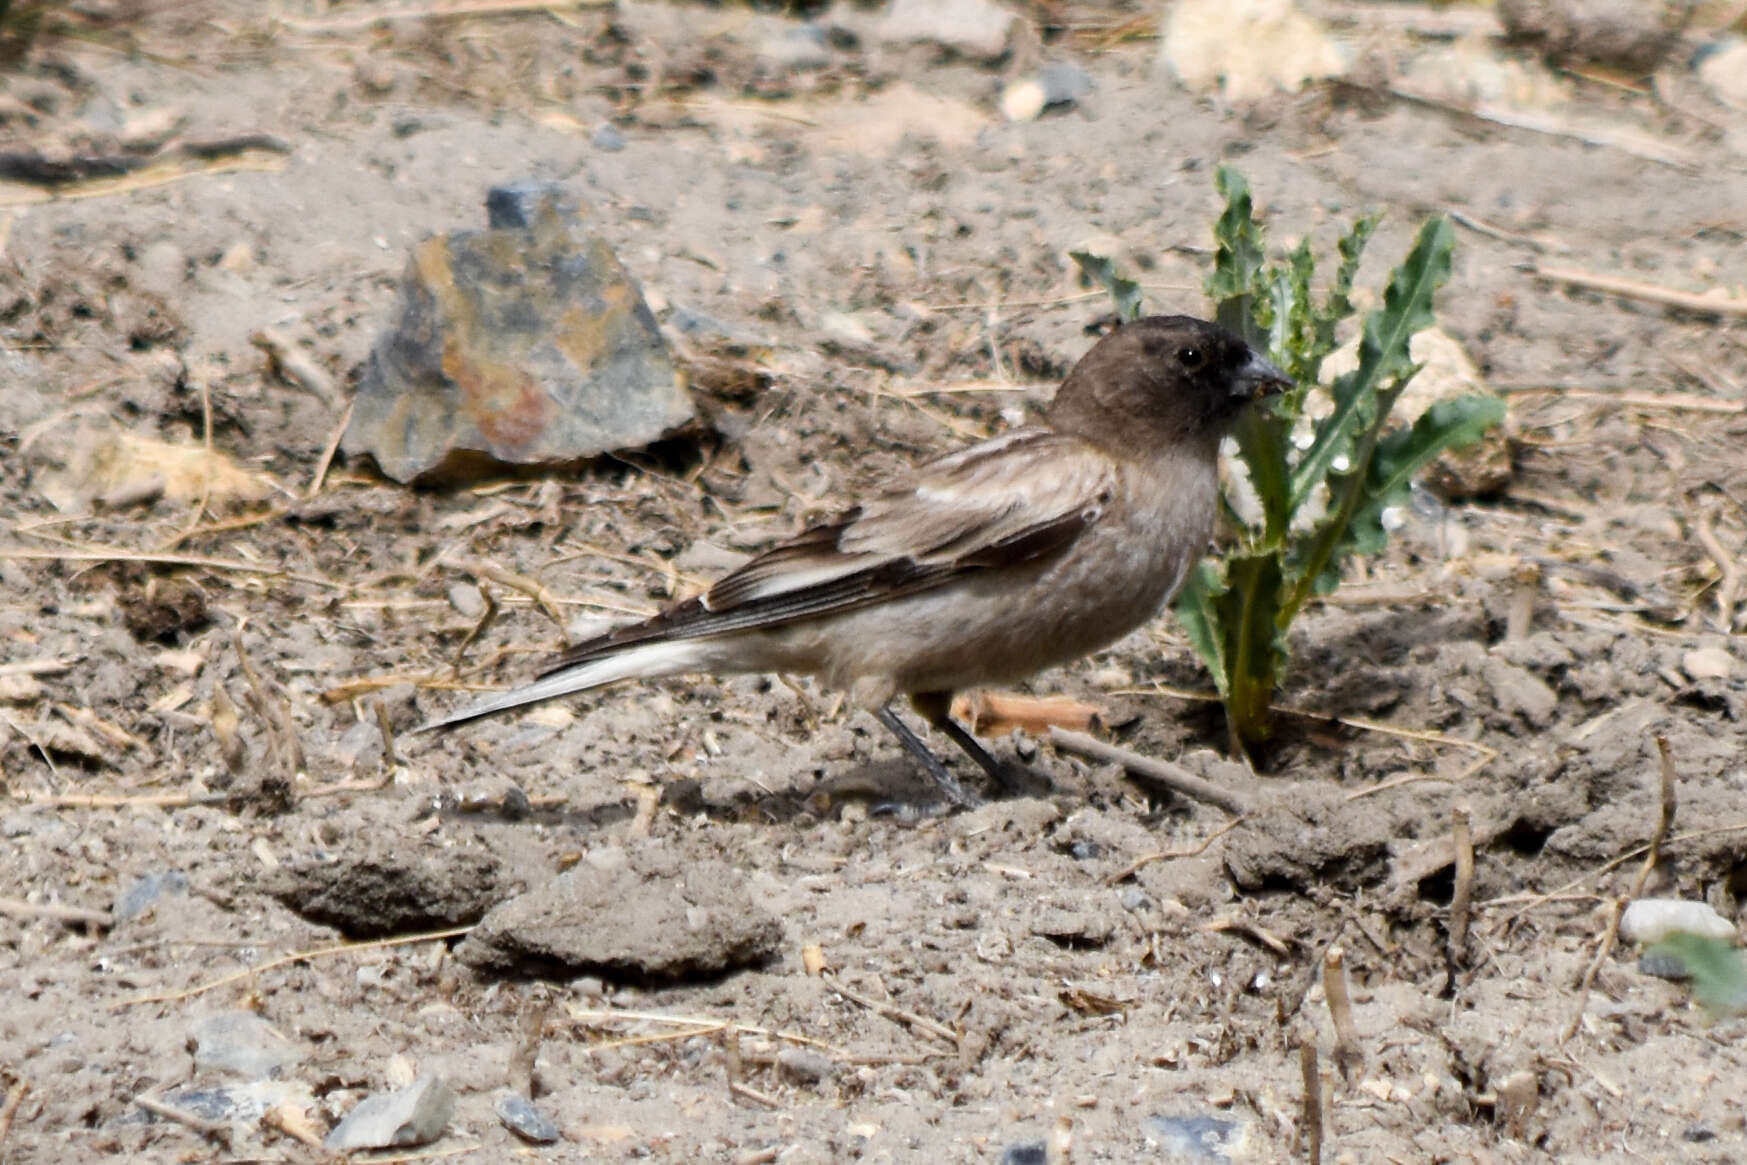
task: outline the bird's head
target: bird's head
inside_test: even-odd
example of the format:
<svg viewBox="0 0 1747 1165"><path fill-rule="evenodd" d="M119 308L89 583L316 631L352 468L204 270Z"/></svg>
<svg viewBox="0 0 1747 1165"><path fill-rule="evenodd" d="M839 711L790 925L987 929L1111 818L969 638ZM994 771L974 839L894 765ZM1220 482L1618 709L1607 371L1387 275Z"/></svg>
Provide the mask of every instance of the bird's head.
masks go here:
<svg viewBox="0 0 1747 1165"><path fill-rule="evenodd" d="M1134 320L1102 338L1074 367L1047 412L1051 425L1105 448L1144 455L1158 450L1165 443L1216 444L1247 404L1285 391L1292 383L1280 369L1232 333L1216 324L1185 316L1159 316Z"/></svg>

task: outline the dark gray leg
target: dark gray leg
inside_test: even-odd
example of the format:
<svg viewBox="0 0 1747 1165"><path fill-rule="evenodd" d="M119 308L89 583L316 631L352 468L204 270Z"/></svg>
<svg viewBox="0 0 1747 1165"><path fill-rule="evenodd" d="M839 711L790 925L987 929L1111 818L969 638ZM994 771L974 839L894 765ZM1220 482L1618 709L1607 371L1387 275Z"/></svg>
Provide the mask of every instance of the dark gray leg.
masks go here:
<svg viewBox="0 0 1747 1165"><path fill-rule="evenodd" d="M903 722L887 704L876 711L875 715L898 739L905 749L923 768L937 784L950 802L957 806L969 808L979 804L976 798L966 792L956 778L952 776L943 763Z"/></svg>
<svg viewBox="0 0 1747 1165"><path fill-rule="evenodd" d="M964 752L1008 795L1022 795L1031 791L1022 773L1014 771L1014 767L1003 763L986 750L972 734L950 716L951 692L929 692L911 694L912 704L929 724L946 735Z"/></svg>

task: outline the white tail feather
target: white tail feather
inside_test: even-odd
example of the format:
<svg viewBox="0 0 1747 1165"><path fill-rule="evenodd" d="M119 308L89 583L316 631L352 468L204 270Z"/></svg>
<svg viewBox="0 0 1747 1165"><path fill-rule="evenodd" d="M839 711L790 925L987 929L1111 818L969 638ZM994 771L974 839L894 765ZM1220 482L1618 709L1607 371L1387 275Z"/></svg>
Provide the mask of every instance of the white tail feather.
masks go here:
<svg viewBox="0 0 1747 1165"><path fill-rule="evenodd" d="M639 645L605 657L588 661L544 677L531 684L487 698L450 715L424 724L414 731L419 733L450 727L503 712L547 701L626 679L659 677L706 669L708 653L703 640L677 640Z"/></svg>

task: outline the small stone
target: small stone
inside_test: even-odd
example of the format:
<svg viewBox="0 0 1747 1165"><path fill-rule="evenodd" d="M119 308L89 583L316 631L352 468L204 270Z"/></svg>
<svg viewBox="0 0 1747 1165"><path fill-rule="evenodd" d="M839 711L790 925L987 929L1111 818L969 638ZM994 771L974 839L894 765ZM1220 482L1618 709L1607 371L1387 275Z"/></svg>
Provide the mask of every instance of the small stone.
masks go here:
<svg viewBox="0 0 1747 1165"><path fill-rule="evenodd" d="M599 127L591 137L591 144L598 150L605 152L617 152L623 150L627 143L621 131L609 122Z"/></svg>
<svg viewBox="0 0 1747 1165"><path fill-rule="evenodd" d="M162 1096L163 1101L176 1109L209 1121L255 1126L269 1110L286 1105L306 1108L314 1102L308 1085L293 1081L257 1080L252 1082L216 1087L188 1088L169 1091Z"/></svg>
<svg viewBox="0 0 1747 1165"><path fill-rule="evenodd" d="M1638 960L1638 970L1643 974L1672 981L1683 982L1691 980L1691 972L1685 958L1673 951L1652 949L1643 953Z"/></svg>
<svg viewBox="0 0 1747 1165"><path fill-rule="evenodd" d="M486 198L490 230L452 232L418 244L404 276L397 318L378 340L365 366L342 447L348 456L370 455L384 474L397 481L453 482L500 471L504 465L555 465L649 444L690 421L696 412L640 291L601 237L584 229L582 208L559 187L523 183L494 189Z"/></svg>
<svg viewBox="0 0 1747 1165"><path fill-rule="evenodd" d="M494 1111L504 1125L515 1135L528 1142L538 1144L550 1144L559 1140L561 1133L557 1125L549 1118L537 1109L531 1101L518 1093L507 1091L499 1094L494 1104Z"/></svg>
<svg viewBox="0 0 1747 1165"><path fill-rule="evenodd" d="M879 37L888 43L932 42L966 57L987 62L997 60L1006 53L1012 27L1017 18L1015 13L989 0L894 0L879 28Z"/></svg>
<svg viewBox="0 0 1747 1165"><path fill-rule="evenodd" d="M1249 1137L1249 1123L1202 1115L1178 1116L1154 1115L1145 1121L1149 1135L1158 1141L1166 1159L1188 1162L1203 1162L1219 1165L1244 1157Z"/></svg>
<svg viewBox="0 0 1747 1165"><path fill-rule="evenodd" d="M259 264L253 247L247 243L239 241L227 249L221 256L217 264L220 269L236 274L247 274L256 270Z"/></svg>
<svg viewBox="0 0 1747 1165"><path fill-rule="evenodd" d="M1049 1165L1046 1143L1037 1141L1008 1146L999 1160L999 1165Z"/></svg>
<svg viewBox="0 0 1747 1165"><path fill-rule="evenodd" d="M1558 697L1551 687L1532 673L1497 658L1489 658L1483 666L1482 676L1491 689L1497 706L1502 713L1520 717L1534 727L1543 727L1550 723L1557 707Z"/></svg>
<svg viewBox="0 0 1747 1165"><path fill-rule="evenodd" d="M767 37L758 48L759 57L785 70L805 71L825 68L833 62L830 48L824 29L812 24L785 26L778 34Z"/></svg>
<svg viewBox="0 0 1747 1165"><path fill-rule="evenodd" d="M829 1058L811 1049L793 1046L782 1049L777 1056L777 1064L782 1073L795 1082L804 1085L815 1085L834 1076L836 1067Z"/></svg>
<svg viewBox="0 0 1747 1165"><path fill-rule="evenodd" d="M1032 77L1007 85L1001 97L1001 112L1011 121L1030 121L1040 116L1047 104L1046 90L1040 81Z"/></svg>
<svg viewBox="0 0 1747 1165"><path fill-rule="evenodd" d="M449 587L448 598L453 608L464 617L474 619L481 617L488 608L482 592L479 587L471 583L457 582Z"/></svg>
<svg viewBox="0 0 1747 1165"><path fill-rule="evenodd" d="M224 1072L251 1079L270 1077L303 1058L299 1049L276 1028L253 1011L239 1010L211 1015L198 1022L191 1033L195 1046L194 1061L197 1070Z"/></svg>
<svg viewBox="0 0 1747 1165"><path fill-rule="evenodd" d="M1709 679L1727 679L1733 675L1736 667L1735 659L1727 649L1714 645L1688 651L1682 657L1682 669L1690 679L1697 681Z"/></svg>
<svg viewBox="0 0 1747 1165"><path fill-rule="evenodd" d="M1646 946L1660 942L1675 934L1683 933L1717 941L1738 942L1737 927L1705 902L1687 900L1639 898L1629 904L1620 919L1619 934L1622 940Z"/></svg>
<svg viewBox="0 0 1747 1165"><path fill-rule="evenodd" d="M441 1077L423 1078L404 1090L373 1095L360 1102L329 1134L323 1143L326 1149L342 1151L423 1145L435 1140L443 1134L452 1115L455 1097Z"/></svg>
<svg viewBox="0 0 1747 1165"><path fill-rule="evenodd" d="M144 916L166 898L186 896L189 888L188 878L182 872L173 870L149 874L133 880L118 896L112 908L113 915L117 923L129 922Z"/></svg>
<svg viewBox="0 0 1747 1165"><path fill-rule="evenodd" d="M1090 74L1078 65L1070 61L1059 61L1044 66L1037 77L1044 91L1046 105L1052 107L1074 103L1091 92L1093 84Z"/></svg>

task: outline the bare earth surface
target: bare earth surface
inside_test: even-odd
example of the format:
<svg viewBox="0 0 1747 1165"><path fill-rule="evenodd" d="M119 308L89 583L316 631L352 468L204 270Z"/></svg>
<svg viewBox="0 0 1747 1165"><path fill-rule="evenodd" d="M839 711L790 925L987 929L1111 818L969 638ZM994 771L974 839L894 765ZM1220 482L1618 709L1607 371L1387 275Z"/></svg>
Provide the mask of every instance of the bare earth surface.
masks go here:
<svg viewBox="0 0 1747 1165"><path fill-rule="evenodd" d="M1708 1020L1682 984L1645 975L1626 946L1591 963L1658 819L1658 735L1669 743L1679 807L1648 893L1703 900L1734 921L1747 894L1747 662L1732 624L1747 526L1744 325L1536 278L1536 262L1698 292L1747 284L1747 153L1732 113L1689 83L1645 89L1563 74L1489 44L1478 56L1559 86L1600 142L1483 122L1385 91L1444 42L1350 29L1364 76L1242 106L1184 91L1160 65L1156 19L1139 9L1044 4L1023 10L1045 59L1079 63L1094 86L1077 104L1019 123L996 111L1006 67L880 41L878 10L777 18L738 8L621 6L369 23L361 6L170 5L38 44L0 78L0 142L7 150L168 151L146 179L4 186L0 236L0 1087L21 1099L0 1132L6 1162L318 1160L321 1152L257 1120L262 1106L321 1135L364 1096L439 1075L455 1095L441 1159L974 1162L1042 1141L1056 1162L1302 1158L1302 1036L1318 1047L1327 1160L1739 1161L1747 1151L1747 1023ZM1387 554L1301 621L1281 740L1259 776L1225 760L1205 677L1171 618L1031 688L1095 703L1118 741L1244 791L1260 807L1239 823L1029 741L1001 739L1054 782L1048 794L944 816L883 729L827 692L766 678L632 685L439 739L398 735L476 689L516 681L562 637L652 609L914 459L1021 421L1083 350L1107 302L1077 286L1066 251L1103 237L1160 309L1200 312L1218 162L1245 170L1280 242L1387 211L1360 284L1375 287L1427 213L1462 216L1443 322L1511 403L1515 480L1489 500L1417 509ZM428 233L481 226L486 188L525 177L557 181L583 199L691 370L701 421L667 443L569 473L441 493L401 488L343 460L320 472L359 366L391 314L409 247ZM89 424L200 446L210 442L268 481L258 501L123 498L94 516L62 513L45 492ZM558 904L606 931L595 970L555 970L545 931L517 949L458 936L287 959L345 941L452 930L564 873ZM1473 933L1452 977L1446 954L1453 810L1474 823ZM1362 1058L1339 1073L1320 971L1330 945L1343 949ZM556 1144L523 1146L493 1112L513 1082L559 1127ZM256 1012L252 1059L220 1064L212 1016ZM277 373L251 335L264 328L332 383ZM205 159L173 147L249 134L283 146ZM1169 1130L1174 1119L1218 1122L1223 1141L1198 1158ZM147 1114L136 1097L215 1112L213 1130ZM484 587L501 612L474 642Z"/></svg>

